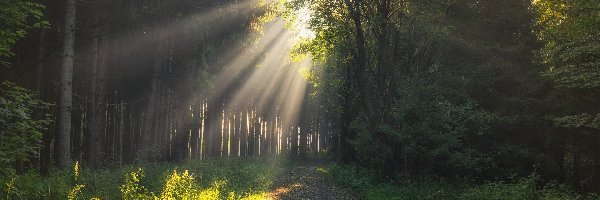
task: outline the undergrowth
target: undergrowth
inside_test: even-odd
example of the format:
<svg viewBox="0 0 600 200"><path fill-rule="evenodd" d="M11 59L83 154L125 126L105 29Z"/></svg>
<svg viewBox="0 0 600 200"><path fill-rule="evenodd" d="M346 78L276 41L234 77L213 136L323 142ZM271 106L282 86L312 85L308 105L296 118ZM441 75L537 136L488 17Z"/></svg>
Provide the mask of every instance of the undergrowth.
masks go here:
<svg viewBox="0 0 600 200"><path fill-rule="evenodd" d="M75 165L71 170L52 170L48 175L41 175L37 172L33 171L10 177L0 177L2 187L1 198L12 199L160 199L264 199L275 178L279 175L284 167L281 161L264 158L258 159L249 158L243 159L213 159L180 163L151 163L134 166L124 166L112 169L93 170Z"/></svg>
<svg viewBox="0 0 600 200"><path fill-rule="evenodd" d="M499 181L495 182L477 183L473 181L466 180L458 181L455 180L450 182L438 179L433 179L385 181L377 180L375 174L366 169L360 167L348 165L331 165L319 170L326 176L328 181L354 192L354 195L362 199L383 199L387 200L396 199L405 199L409 200L418 199L447 199L500 200L519 199L536 200L540 199L547 200L578 199L599 199L597 195L593 194L583 195L564 185L550 184L542 184L538 176L533 175L508 182L503 182Z"/></svg>
<svg viewBox="0 0 600 200"><path fill-rule="evenodd" d="M11 199L166 199L266 199L274 180L288 167L295 163L277 159L241 159L213 159L180 163L151 163L134 166L124 166L112 169L92 170L81 166L77 163L69 170L54 170L45 176L33 171L10 177L0 177L2 189L0 198ZM318 168L328 181L347 189L360 199L499 199L549 199L598 199L598 196L593 194L583 195L564 185L542 183L537 175L533 175L504 182L499 181L482 183L468 180L460 180L446 181L439 179L399 180L383 182L370 170L350 165L334 165Z"/></svg>

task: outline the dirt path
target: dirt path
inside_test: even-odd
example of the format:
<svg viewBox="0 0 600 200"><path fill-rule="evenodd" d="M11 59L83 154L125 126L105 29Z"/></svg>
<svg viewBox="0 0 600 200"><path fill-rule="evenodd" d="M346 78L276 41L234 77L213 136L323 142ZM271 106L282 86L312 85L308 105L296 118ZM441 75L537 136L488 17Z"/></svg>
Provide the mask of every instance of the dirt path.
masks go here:
<svg viewBox="0 0 600 200"><path fill-rule="evenodd" d="M324 174L318 170L318 166L298 166L290 169L284 173L275 181L271 194L269 195L269 199L280 200L312 199L351 200L357 199L351 195L351 193L329 183L324 180Z"/></svg>

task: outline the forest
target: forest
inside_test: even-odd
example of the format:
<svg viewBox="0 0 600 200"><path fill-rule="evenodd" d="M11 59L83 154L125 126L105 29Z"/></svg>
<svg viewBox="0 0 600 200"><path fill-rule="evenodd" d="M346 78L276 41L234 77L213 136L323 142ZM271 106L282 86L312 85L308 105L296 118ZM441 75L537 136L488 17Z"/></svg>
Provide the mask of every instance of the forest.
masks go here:
<svg viewBox="0 0 600 200"><path fill-rule="evenodd" d="M0 198L13 199L600 199L600 6L598 0L58 0L0 0Z"/></svg>

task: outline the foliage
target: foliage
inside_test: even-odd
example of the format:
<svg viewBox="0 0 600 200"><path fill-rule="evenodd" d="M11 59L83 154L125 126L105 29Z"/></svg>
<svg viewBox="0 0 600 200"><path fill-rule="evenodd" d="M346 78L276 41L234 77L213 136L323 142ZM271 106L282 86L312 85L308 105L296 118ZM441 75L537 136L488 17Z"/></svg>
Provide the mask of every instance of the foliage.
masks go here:
<svg viewBox="0 0 600 200"><path fill-rule="evenodd" d="M593 199L597 198L593 193L586 196L578 194L572 189L564 185L548 184L543 187L539 187L540 183L539 176L534 175L509 182L489 182L482 185L472 181L462 180L447 181L432 178L428 179L408 180L404 179L393 182L381 182L367 169L350 165L331 165L322 171L329 181L341 186L355 191L357 196L363 199Z"/></svg>
<svg viewBox="0 0 600 200"><path fill-rule="evenodd" d="M11 49L18 41L24 37L30 29L43 27L48 25L47 22L41 20L43 14L42 12L45 7L41 4L30 1L14 0L6 0L0 2L0 39L0 58L5 57L10 57L14 55L11 50ZM0 65L8 66L8 63L1 61Z"/></svg>
<svg viewBox="0 0 600 200"><path fill-rule="evenodd" d="M386 169L385 167L396 166L385 171L402 169L398 163L393 163L394 160L399 161L398 155L414 160L413 167L419 169L418 173L431 174L450 174L466 176L475 175L487 166L487 155L476 148L476 140L486 136L488 124L494 117L488 113L476 110L476 105L469 101L454 103L447 97L443 97L444 93L440 87L431 85L425 82L412 83L403 90L402 96L395 105L392 110L395 121L394 125L381 125L370 131L361 120L356 120L352 125L358 132L357 138L353 140L353 144L360 159L369 163L373 163L377 169Z"/></svg>
<svg viewBox="0 0 600 200"><path fill-rule="evenodd" d="M257 5L255 5L255 8L260 10L261 14L254 16L251 21L249 25L250 33L251 35L249 41L255 44L259 41L260 37L264 35L264 25L276 19L277 13L277 4L274 2L269 2L269 3L264 0L259 0Z"/></svg>
<svg viewBox="0 0 600 200"><path fill-rule="evenodd" d="M551 81L556 89L552 92L554 112L547 114L553 126L566 133L567 140L561 139L565 142L564 149L565 153L563 166L569 169L563 177L575 186L588 190L598 191L600 187L600 175L594 169L600 167L600 159L597 155L600 129L600 108L597 103L600 98L600 39L600 16L600 6L597 2L580 0L567 1L563 0L538 0L533 4L537 12L536 21L537 28L536 32L539 40L543 43L543 47L537 52L538 62L546 66L543 77Z"/></svg>
<svg viewBox="0 0 600 200"><path fill-rule="evenodd" d="M37 155L39 149L43 131L47 130L52 121L52 117L47 114L51 105L37 99L34 92L25 89L7 81L3 81L0 88L0 174L7 176L12 173L12 165L16 161L28 161L32 155ZM8 0L0 2L0 67L4 66L8 67L10 64L2 59L13 56L12 48L18 41L24 37L31 28L42 28L48 24L41 20L42 15L43 5L29 1ZM40 113L35 116L34 113Z"/></svg>
<svg viewBox="0 0 600 200"><path fill-rule="evenodd" d="M579 0L572 1L556 0L539 0L534 4L539 11L538 24L540 30L538 34L541 40L545 42L545 47L540 51L542 62L548 65L549 69L545 75L555 81L559 87L570 88L596 88L600 87L600 64L597 59L600 59L600 42L597 38L599 37L600 20L597 15L600 10L600 5L594 2Z"/></svg>
<svg viewBox="0 0 600 200"><path fill-rule="evenodd" d="M82 190L84 189L85 185L79 183L80 171L79 163L80 162L76 161L73 168L73 182L72 184L73 186L69 191L67 195L67 199L72 200L74 200L79 199L79 198L82 194Z"/></svg>
<svg viewBox="0 0 600 200"><path fill-rule="evenodd" d="M297 60L304 59L308 53L316 64L312 69L301 71L313 85L320 104L330 116L341 139L338 155L342 161L353 161L374 171L377 176L389 179L407 175L434 175L447 178L472 177L481 180L504 180L513 173L522 178L536 170L544 180L557 180L582 189L598 191L598 150L598 119L600 39L599 3L592 1L538 0L534 1L472 0L444 1L406 1L384 0L346 1L293 0L285 3L287 9L281 14L293 24L298 22L298 12L308 7L311 11L309 25L316 37L298 41L291 56ZM491 188L500 188L506 185L495 185Z"/></svg>
<svg viewBox="0 0 600 200"><path fill-rule="evenodd" d="M507 66L529 64L526 59L513 62L511 57L492 52L493 48L484 45L495 45L514 55L530 49L517 46L529 39L526 34L514 41L498 41L493 37L477 35L492 21L508 28L518 27L516 32L526 25L526 14L516 21L507 21L501 15L503 11L492 11L488 9L497 6L503 8L518 7L520 12L529 12L521 4L493 1L480 5L474 1L456 1L444 3L430 3L423 1L362 1L360 5L350 5L343 1L321 1L300 0L287 2L287 8L293 11L284 12L284 17L295 21L293 12L306 7L311 9L313 15L308 26L315 32L315 38L300 41L295 48L294 57L301 57L297 54L310 54L317 64L309 77L328 112L339 114L339 123L344 123L343 115L350 115L350 130L338 130L347 137L352 149L349 153L362 165L377 169L380 176L395 177L394 173L434 174L452 176L479 176L493 165L492 155L498 152L489 148L485 139L505 134L501 131L495 132L495 122L514 117L505 113L510 109L487 106L491 104L508 104L491 98L489 94L479 94L478 90L495 90L495 82L508 81L497 77L498 72L511 73ZM356 31L363 31L365 36L367 66L358 66ZM360 10L363 30L353 30L357 26L348 9L354 6ZM505 102L510 99L527 97L516 97L518 90L497 94L498 98ZM394 13L384 18L380 17L381 2L387 2ZM490 12L481 19L472 16Z"/></svg>
<svg viewBox="0 0 600 200"><path fill-rule="evenodd" d="M12 165L15 161L25 161L29 160L31 155L37 155L39 150L43 132L47 130L52 121L51 115L47 114L35 117L34 112L41 113L47 113L51 105L40 100L36 96L34 92L5 81L0 86L0 166L0 173L6 174L11 169Z"/></svg>
<svg viewBox="0 0 600 200"><path fill-rule="evenodd" d="M0 182L5 186L10 185L12 199L67 199L71 193L79 199L88 199L92 198L105 199L185 199L182 197L191 197L187 199L264 199L265 195L269 190L273 181L281 172L283 166L277 165L277 160L257 159L215 159L211 160L193 161L178 164L160 163L149 163L138 166L127 166L111 169L94 170L87 168L80 168L77 173L73 170L59 171L55 170L46 175L41 175L37 172L31 171L11 179L1 178ZM6 196L7 187L3 187L1 195ZM79 174L75 183L74 174Z"/></svg>
<svg viewBox="0 0 600 200"><path fill-rule="evenodd" d="M145 187L140 185L140 181L143 177L143 170L141 169L136 170L138 171L134 171L128 174L126 174L124 182L121 186L120 188L122 196L122 198L126 200L131 199L149 199L150 196L155 196L153 195L149 195L145 188L143 188Z"/></svg>
<svg viewBox="0 0 600 200"><path fill-rule="evenodd" d="M158 197L154 192L148 193L144 186L140 185L140 182L143 177L143 169L139 169L126 175L125 182L121 187L121 191L123 199L219 199L220 189L222 183L215 181L215 185L207 189L201 191L198 186L194 178L187 170L182 173L178 173L175 169L166 181L162 191Z"/></svg>
<svg viewBox="0 0 600 200"><path fill-rule="evenodd" d="M501 182L490 182L480 185L472 186L464 191L460 196L460 199L549 199L547 200L556 199L597 199L597 195L592 193L585 195L583 195L577 192L568 186L549 183L542 187L539 187L541 181L539 175L532 174L530 176L516 180L511 183Z"/></svg>
<svg viewBox="0 0 600 200"><path fill-rule="evenodd" d="M586 1L541 0L535 2L535 7L538 11L537 25L539 30L538 35L544 46L539 52L540 62L546 65L548 69L543 75L555 83L557 87L567 89L571 95L577 95L588 90L591 94L599 92L600 86L600 40L597 40L600 36L600 19L597 15L600 10L600 5L594 2ZM586 99L599 97L597 94L586 97L576 97L579 103L589 105L578 105L581 109L569 108L576 112L566 116L559 116L555 118L555 125L562 127L578 128L583 127L595 129L600 129L600 124L595 116L600 110L593 108ZM597 102L589 102L594 104Z"/></svg>
<svg viewBox="0 0 600 200"><path fill-rule="evenodd" d="M593 2L585 1L540 0L536 2L536 9L538 9L538 24L539 28L538 35L545 45L543 49L539 52L541 62L547 65L550 68L543 74L548 78L555 82L557 87L561 88L565 88L576 95L584 91L597 92L600 87L600 43L599 36L600 20L597 15L600 10L600 5ZM577 113L574 115L556 117L555 122L556 126L578 128L583 126L588 128L599 129L600 124L594 116L600 111L596 109L588 109L595 106L590 105L584 107L583 111L576 110L579 112L594 112L590 114L586 113ZM578 101L582 103L586 102L584 97ZM599 96L593 95L586 98L595 98Z"/></svg>
<svg viewBox="0 0 600 200"><path fill-rule="evenodd" d="M509 198L524 199L533 199L537 198L536 179L535 175L527 179L523 179L519 181L514 184L508 184L501 182L495 182L487 183L483 185L467 189L461 196L461 198L468 199L480 199L484 198L489 199L505 199Z"/></svg>

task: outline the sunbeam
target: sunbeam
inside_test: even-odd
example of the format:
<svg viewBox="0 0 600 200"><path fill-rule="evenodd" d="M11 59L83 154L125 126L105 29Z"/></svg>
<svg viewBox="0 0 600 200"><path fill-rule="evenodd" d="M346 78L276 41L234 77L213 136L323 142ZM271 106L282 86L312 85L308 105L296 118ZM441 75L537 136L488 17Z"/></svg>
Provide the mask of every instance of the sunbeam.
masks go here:
<svg viewBox="0 0 600 200"><path fill-rule="evenodd" d="M205 138L209 140L218 131L220 155L225 156L248 154L248 153L260 155L265 149L278 154L289 147L281 147L289 145L289 138L292 134L288 131L299 129L291 127L298 126L299 116L302 112L305 95L306 82L298 72L298 66L304 66L310 64L308 60L298 63L292 63L288 57L293 40L298 35L285 29L283 21L278 19L265 25L264 33L252 46L239 46L231 48L229 55L234 57L223 65L221 72L214 77L214 90L201 92L203 96L210 96L206 104L209 109L221 110L218 118L213 118L208 121L203 121L199 142L203 146ZM256 149L245 153L243 149ZM232 146L238 149L232 153Z"/></svg>
<svg viewBox="0 0 600 200"><path fill-rule="evenodd" d="M111 47L112 52L106 55L107 59L114 60L129 59L136 56L144 56L149 54L155 57L168 55L169 51L176 51L192 42L207 41L219 36L230 28L230 26L242 23L247 20L245 16L257 14L258 11L256 2L252 0L241 0L234 3L217 3L211 4L203 3L192 9L194 12L186 11L190 14L180 12L174 13L175 17L166 19L158 18L154 20L146 21L141 25L123 30L112 30L108 27L102 32L96 32L95 37L101 37L107 35L115 35L107 41L106 47ZM146 10L144 14L151 16L156 15L169 8L176 5L167 2L164 7ZM145 71L149 69L152 64L148 64L140 69L124 69L122 70ZM86 46L85 49L93 50L91 46ZM100 20L99 24L106 23Z"/></svg>

